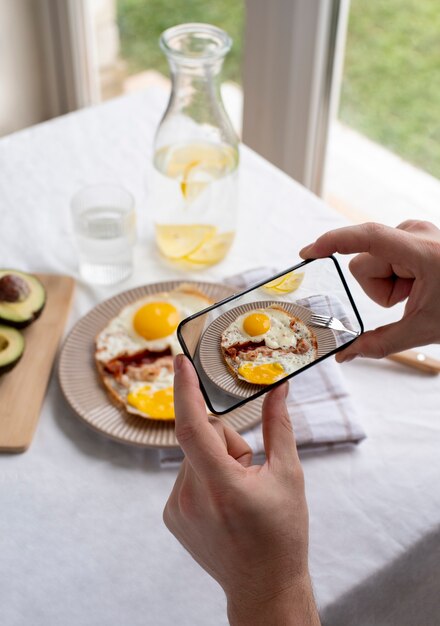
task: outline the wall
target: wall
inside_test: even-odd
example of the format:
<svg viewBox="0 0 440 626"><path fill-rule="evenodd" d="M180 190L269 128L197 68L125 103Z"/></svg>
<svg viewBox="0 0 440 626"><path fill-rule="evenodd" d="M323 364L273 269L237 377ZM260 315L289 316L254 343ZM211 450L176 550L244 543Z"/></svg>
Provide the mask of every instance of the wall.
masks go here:
<svg viewBox="0 0 440 626"><path fill-rule="evenodd" d="M0 0L0 135L4 135L42 121L49 117L49 106L47 101L44 76L43 53L39 24L38 5L40 0Z"/></svg>

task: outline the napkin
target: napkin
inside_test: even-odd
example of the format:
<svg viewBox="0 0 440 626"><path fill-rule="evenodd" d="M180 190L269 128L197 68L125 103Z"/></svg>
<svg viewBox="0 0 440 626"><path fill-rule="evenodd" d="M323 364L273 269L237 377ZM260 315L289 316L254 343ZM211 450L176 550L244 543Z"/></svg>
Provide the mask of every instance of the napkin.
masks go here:
<svg viewBox="0 0 440 626"><path fill-rule="evenodd" d="M327 449L360 443L366 436L359 421L339 365L335 361L332 356L289 380L289 392L286 400L299 450ZM331 314L343 321L347 322L341 302L336 298L325 295L313 295L306 298L297 300L298 304L312 308L315 313ZM274 268L258 268L227 278L224 283L240 289L244 289L276 273ZM254 453L254 462L264 462L264 447L261 423L240 435L247 441ZM183 458L183 452L178 448L160 450L160 464L164 467L180 463ZM339 346L344 340L343 334L336 333L336 340Z"/></svg>

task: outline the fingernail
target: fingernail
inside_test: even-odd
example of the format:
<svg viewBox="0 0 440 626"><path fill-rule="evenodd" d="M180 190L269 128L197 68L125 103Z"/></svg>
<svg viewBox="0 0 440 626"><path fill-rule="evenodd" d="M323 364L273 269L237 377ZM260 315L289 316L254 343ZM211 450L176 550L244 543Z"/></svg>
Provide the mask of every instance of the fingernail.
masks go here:
<svg viewBox="0 0 440 626"><path fill-rule="evenodd" d="M179 354L175 356L174 361L174 371L176 372L180 371L183 365L185 358L186 357L182 354Z"/></svg>
<svg viewBox="0 0 440 626"><path fill-rule="evenodd" d="M287 380L284 384L284 386L285 398L286 398L289 392L289 383Z"/></svg>

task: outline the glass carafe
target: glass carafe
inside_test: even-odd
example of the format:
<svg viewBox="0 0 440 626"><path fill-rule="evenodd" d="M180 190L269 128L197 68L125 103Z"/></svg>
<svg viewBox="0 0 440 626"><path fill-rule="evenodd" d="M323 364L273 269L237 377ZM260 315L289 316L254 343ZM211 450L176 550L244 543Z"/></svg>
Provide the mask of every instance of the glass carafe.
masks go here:
<svg viewBox="0 0 440 626"><path fill-rule="evenodd" d="M162 255L169 261L182 268L201 269L221 261L233 243L237 213L238 179L238 140L222 102L220 90L220 74L224 58L233 43L225 31L207 24L192 23L180 25L167 30L161 35L160 44L169 62L172 80L172 90L166 111L156 133L149 203L154 216L156 241Z"/></svg>

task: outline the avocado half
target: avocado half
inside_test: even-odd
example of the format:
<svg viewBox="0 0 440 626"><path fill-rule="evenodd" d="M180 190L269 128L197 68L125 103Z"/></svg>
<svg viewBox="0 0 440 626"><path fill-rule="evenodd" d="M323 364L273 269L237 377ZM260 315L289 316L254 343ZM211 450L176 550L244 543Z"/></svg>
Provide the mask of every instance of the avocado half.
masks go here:
<svg viewBox="0 0 440 626"><path fill-rule="evenodd" d="M19 361L24 351L25 343L23 336L17 329L9 326L0 325L0 376L13 368Z"/></svg>
<svg viewBox="0 0 440 626"><path fill-rule="evenodd" d="M45 305L46 299L46 294L43 284L34 276L25 272L9 269L0 269L0 322L18 328L24 328L30 324L39 317Z"/></svg>

